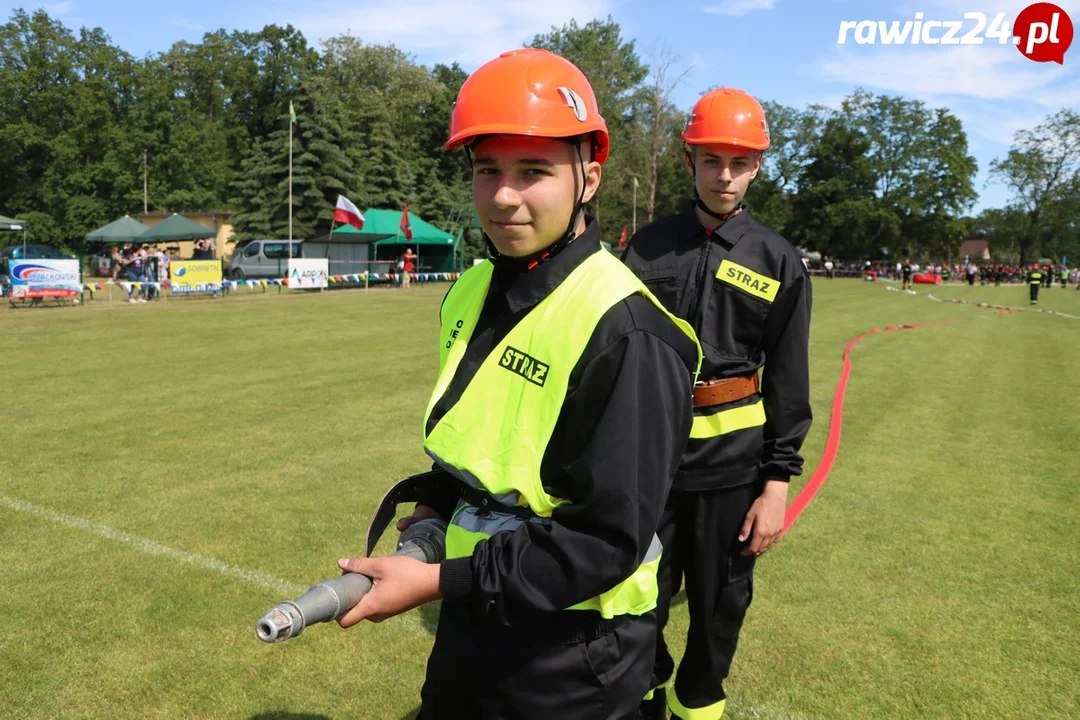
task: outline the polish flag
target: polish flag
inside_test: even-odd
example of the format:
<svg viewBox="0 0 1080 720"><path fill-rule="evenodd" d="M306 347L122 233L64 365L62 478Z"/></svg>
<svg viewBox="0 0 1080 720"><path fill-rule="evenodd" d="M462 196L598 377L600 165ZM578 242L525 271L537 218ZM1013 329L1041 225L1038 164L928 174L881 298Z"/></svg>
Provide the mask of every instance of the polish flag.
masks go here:
<svg viewBox="0 0 1080 720"><path fill-rule="evenodd" d="M363 216L353 203L343 196L339 195L333 218L334 222L346 223L354 227L358 230L362 230L364 220Z"/></svg>
<svg viewBox="0 0 1080 720"><path fill-rule="evenodd" d="M624 225L618 246L618 249L625 249L626 247L628 237L627 236L627 227L628 226Z"/></svg>

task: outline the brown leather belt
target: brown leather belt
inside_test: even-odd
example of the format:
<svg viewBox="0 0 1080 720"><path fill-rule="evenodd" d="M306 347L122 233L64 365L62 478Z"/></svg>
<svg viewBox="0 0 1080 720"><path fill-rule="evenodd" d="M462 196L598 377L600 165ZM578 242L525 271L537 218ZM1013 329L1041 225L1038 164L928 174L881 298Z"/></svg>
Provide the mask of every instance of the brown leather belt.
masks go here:
<svg viewBox="0 0 1080 720"><path fill-rule="evenodd" d="M693 396L693 406L698 407L715 406L732 402L749 397L759 391L759 381L757 373L748 376L700 382L694 387Z"/></svg>

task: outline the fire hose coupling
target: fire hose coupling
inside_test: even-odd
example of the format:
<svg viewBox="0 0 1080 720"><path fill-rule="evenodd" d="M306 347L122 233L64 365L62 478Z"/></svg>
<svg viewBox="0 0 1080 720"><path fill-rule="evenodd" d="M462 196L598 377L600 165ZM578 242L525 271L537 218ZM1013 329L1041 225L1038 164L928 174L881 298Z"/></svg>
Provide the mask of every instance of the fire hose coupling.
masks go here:
<svg viewBox="0 0 1080 720"><path fill-rule="evenodd" d="M359 573L346 573L338 577L315 584L302 596L294 601L283 601L266 613L256 624L256 635L262 642L276 643L298 636L307 626L336 619L355 606L372 588L372 579ZM413 524L401 534L395 555L410 557L423 562L432 564L441 562L445 557L446 522L436 519L426 519Z"/></svg>

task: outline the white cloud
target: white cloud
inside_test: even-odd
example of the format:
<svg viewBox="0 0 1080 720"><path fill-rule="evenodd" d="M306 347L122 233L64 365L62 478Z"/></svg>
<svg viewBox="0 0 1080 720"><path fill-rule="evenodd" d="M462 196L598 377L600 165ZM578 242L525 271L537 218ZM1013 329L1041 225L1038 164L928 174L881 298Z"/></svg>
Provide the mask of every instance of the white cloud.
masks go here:
<svg viewBox="0 0 1080 720"><path fill-rule="evenodd" d="M992 46L918 46L896 47L838 45L831 54L820 60L812 72L819 78L879 92L883 91L921 100L932 108L947 107L961 120L969 136L969 150L980 156L980 172L984 173L991 158L1001 156L1012 143L1016 131L1036 126L1060 108L1080 106L1080 77L1067 65L1031 63L1012 48Z"/></svg>
<svg viewBox="0 0 1080 720"><path fill-rule="evenodd" d="M202 25L186 19L178 14L174 13L169 16L169 25L183 29L198 32L205 32L205 27Z"/></svg>
<svg viewBox="0 0 1080 720"><path fill-rule="evenodd" d="M722 0L720 3L703 8L703 12L724 16L740 17L757 10L772 10L775 6L776 0Z"/></svg>
<svg viewBox="0 0 1080 720"><path fill-rule="evenodd" d="M70 11L74 4L73 0L63 0L63 1L46 7L46 9L50 15L62 15Z"/></svg>
<svg viewBox="0 0 1080 720"><path fill-rule="evenodd" d="M934 47L838 46L833 56L819 63L819 75L824 79L882 89L912 95L960 95L1001 100L1023 98L1038 102L1056 82L1072 74L1068 69L1058 65L1032 63L1011 48L983 46Z"/></svg>
<svg viewBox="0 0 1080 720"><path fill-rule="evenodd" d="M316 42L346 33L356 36L368 43L392 43L413 53L442 62L459 62L466 69L472 69L502 52L520 47L535 35L549 31L552 26L560 27L573 19L582 24L596 18L604 18L610 11L614 0L476 0L467 4L452 0L420 0L413 2L382 0L361 5L332 3L325 0L317 0L296 11L295 6L266 8L265 22L291 23L305 34L309 41Z"/></svg>
<svg viewBox="0 0 1080 720"><path fill-rule="evenodd" d="M1032 0L981 0L977 3L970 0L924 0L920 3L915 0L909 0L915 5L917 10L924 11L929 19L931 10L939 10L952 11L950 18L954 17L958 19L966 12L981 11L987 16L988 21L999 12L1005 12L1008 20L1012 21L1021 10L1032 4ZM1080 9L1080 3L1076 0L1055 0L1054 4L1059 6L1075 18L1073 10Z"/></svg>
<svg viewBox="0 0 1080 720"><path fill-rule="evenodd" d="M983 45L943 46L909 45L905 46L855 45L850 37L847 44L835 47L830 55L820 59L813 74L823 79L895 92L921 99L932 105L947 104L959 97L1005 101L1040 112L1044 109L1080 104L1080 80L1074 67L1077 51L1067 53L1064 65L1030 62L1013 47L988 39ZM1004 13L1009 24L1031 0L983 0L975 5L969 0L905 0L906 4L894 10L901 22L914 17L914 11L922 12L925 19L962 20L965 12L980 11L991 22L997 13ZM1080 18L1080 0L1056 0L1073 18ZM870 13L858 20L895 20L887 13ZM1010 113L1010 105L999 104L997 116ZM964 25L965 32L974 26L969 19ZM992 134L1000 138L1004 125Z"/></svg>

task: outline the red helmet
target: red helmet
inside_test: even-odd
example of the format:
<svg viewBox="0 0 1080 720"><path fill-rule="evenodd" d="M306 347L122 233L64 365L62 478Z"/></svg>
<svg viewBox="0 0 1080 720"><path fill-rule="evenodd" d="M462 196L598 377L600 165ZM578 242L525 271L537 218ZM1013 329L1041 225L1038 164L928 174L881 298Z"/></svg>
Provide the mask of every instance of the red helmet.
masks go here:
<svg viewBox="0 0 1080 720"><path fill-rule="evenodd" d="M732 145L760 151L768 149L770 145L768 126L763 108L755 98L742 90L731 88L721 88L707 93L695 104L682 136L683 140L690 145Z"/></svg>
<svg viewBox="0 0 1080 720"><path fill-rule="evenodd" d="M452 113L447 150L456 149L480 136L498 134L559 138L566 138L592 134L594 161L604 164L609 154L610 142L605 120L600 114L594 92L584 74L571 62L546 50L526 48L505 53L477 69L461 87Z"/></svg>

